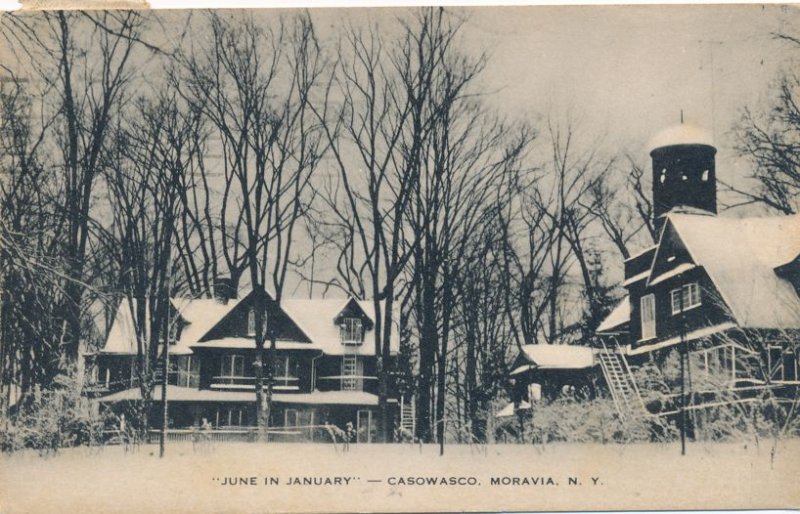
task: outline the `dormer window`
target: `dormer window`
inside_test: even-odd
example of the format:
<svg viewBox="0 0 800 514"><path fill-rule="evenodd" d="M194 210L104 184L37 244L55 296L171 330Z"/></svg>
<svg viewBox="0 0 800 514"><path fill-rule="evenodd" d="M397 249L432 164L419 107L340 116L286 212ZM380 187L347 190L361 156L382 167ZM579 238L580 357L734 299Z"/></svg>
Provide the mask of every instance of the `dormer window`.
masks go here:
<svg viewBox="0 0 800 514"><path fill-rule="evenodd" d="M363 341L363 324L361 319L357 318L343 318L340 327L340 339L342 344L361 344Z"/></svg>

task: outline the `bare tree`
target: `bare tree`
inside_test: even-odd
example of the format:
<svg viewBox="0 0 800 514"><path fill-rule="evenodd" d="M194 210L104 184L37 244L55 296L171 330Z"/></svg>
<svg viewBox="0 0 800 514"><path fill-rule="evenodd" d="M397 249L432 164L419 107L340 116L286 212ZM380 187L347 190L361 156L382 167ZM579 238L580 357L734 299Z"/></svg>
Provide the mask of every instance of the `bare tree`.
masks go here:
<svg viewBox="0 0 800 514"><path fill-rule="evenodd" d="M56 231L61 238L59 251L63 253L65 266L56 319L62 326L59 343L63 354L62 368L68 370L74 366L78 358L85 293L84 273L87 263L87 249L90 243L92 197L108 150L110 128L124 98L125 89L131 78L130 62L144 21L139 13L125 12L86 14L58 11L28 15L7 16L2 35L11 45L19 64L28 68L41 86L42 94L46 101L40 112L41 116L52 119L47 137L52 144L51 161L47 163L48 169L62 174L60 210L61 220Z"/></svg>
<svg viewBox="0 0 800 514"><path fill-rule="evenodd" d="M37 385L50 386L57 373L60 357L56 333L48 315L53 315L52 285L61 281L58 271L63 266L60 258L49 253L57 237L53 229L57 221L56 214L49 200L57 185L47 173L40 156L45 130L37 127L31 115L33 98L27 92L27 81L12 75L0 84L0 107L2 114L0 129L0 269L0 372L3 378L0 393L0 413L5 414L9 406L21 396L28 404Z"/></svg>
<svg viewBox="0 0 800 514"><path fill-rule="evenodd" d="M453 318L459 299L455 283L464 271L466 248L494 209L497 192L515 184L520 162L525 155L532 134L524 128L520 130L497 119L483 108L476 79L485 66L485 56L473 58L460 54L456 49L461 22L441 10L424 10L417 17L418 36L413 39L408 52L429 60L431 88L427 96L412 103L411 118L416 121L404 142L404 157L409 167L418 169L419 178L416 182L407 216L414 244L411 272L417 299L414 312L420 338L417 416L419 437L423 440L430 436L429 417L432 387L435 380L435 412L436 436L442 452L445 439L447 381ZM416 80L411 75L405 82L410 85Z"/></svg>
<svg viewBox="0 0 800 514"><path fill-rule="evenodd" d="M108 161L110 133L131 79L130 61L137 47L136 36L144 27L144 19L137 13L76 13L52 12L6 15L0 36L5 40L2 93L4 109L4 218L11 222L3 227L5 245L2 320L5 340L24 345L14 350L3 344L3 372L10 374L8 384L18 385L28 400L37 389L79 384L78 380L64 377L76 371L80 343L91 343L94 325L88 310L94 299L106 300L99 287L104 266L93 235L98 223L93 219L98 178Z"/></svg>
<svg viewBox="0 0 800 514"><path fill-rule="evenodd" d="M740 120L735 129L738 139L737 149L740 155L749 159L755 169L750 177L759 186L755 189L726 184L727 188L737 195L738 200L733 205L760 204L785 214L798 213L800 194L800 106L800 78L792 73L788 73L778 79L770 106L763 112L755 111L749 108L744 109Z"/></svg>
<svg viewBox="0 0 800 514"><path fill-rule="evenodd" d="M154 100L138 99L134 110L117 132L115 140L117 151L105 174L109 207L113 215L107 243L110 247L108 253L116 264L119 282L116 288L125 298L136 339L136 361L134 370L142 400L138 405L140 429L145 432L151 423L148 418L154 387L159 370L165 387L168 379L166 361L169 342L174 339L174 323L169 323L173 307L170 300L176 286L173 279L177 258L175 251L181 195L187 166L197 148L193 143L193 136L196 132L197 117L185 117L176 107L174 91L165 91ZM159 364L159 350L163 359Z"/></svg>
<svg viewBox="0 0 800 514"><path fill-rule="evenodd" d="M183 71L178 87L183 97L203 115L213 129L214 143L222 152L223 185L221 199L220 241L221 251L236 288L242 274L248 271L252 289L263 290L272 285L275 303L279 306L292 256L294 231L297 221L305 216L311 202L310 180L325 150L311 111L316 84L325 67L309 16L299 16L288 23L281 19L275 29L263 29L250 14L232 22L216 14L209 14L210 45L198 45L182 59ZM260 437L266 439L272 393L272 372L278 326L266 323L265 309L256 309L255 360L253 364L256 378L256 408ZM265 364L265 341L271 340Z"/></svg>
<svg viewBox="0 0 800 514"><path fill-rule="evenodd" d="M401 75L410 63L409 57L387 46L379 34L379 28L371 26L364 31L351 28L340 43L341 61L327 88L330 109L315 111L323 125L337 170L337 176L328 181L324 196L329 211L334 215L325 228L329 241L335 241L338 255L337 270L347 292L361 298L369 296L373 303L375 315L374 338L379 394L379 440L388 441L391 433L387 402L387 370L397 294L397 283L410 255L404 232L404 213L410 199L411 188L416 178L416 170L404 166L401 154L401 140L409 120L412 99L405 90ZM335 99L339 101L339 108L333 108Z"/></svg>
<svg viewBox="0 0 800 514"><path fill-rule="evenodd" d="M634 245L644 245L656 239L652 219L652 208L650 198L645 194L643 183L644 170L629 156L627 168L619 166L615 160L607 161L608 167L597 179L591 182L585 198L580 200L580 207L586 210L600 227L621 258L628 259L632 253Z"/></svg>
<svg viewBox="0 0 800 514"><path fill-rule="evenodd" d="M459 385L459 376L453 376L455 401L465 425L456 435L467 435L468 442L485 443L490 439L487 432L492 400L506 388L511 351L516 348L505 313L506 309L502 257L502 237L497 229L497 218L484 219L465 250L464 264L458 278L451 284L458 289L458 303L455 310L453 328L455 340L454 351L456 355L453 359L462 378Z"/></svg>

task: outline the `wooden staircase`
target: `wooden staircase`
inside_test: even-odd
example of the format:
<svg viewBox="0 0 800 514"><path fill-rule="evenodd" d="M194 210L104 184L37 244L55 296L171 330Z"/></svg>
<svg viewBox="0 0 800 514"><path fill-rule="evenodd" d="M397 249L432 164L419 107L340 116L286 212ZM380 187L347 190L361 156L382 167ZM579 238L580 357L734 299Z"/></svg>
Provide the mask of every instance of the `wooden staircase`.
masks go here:
<svg viewBox="0 0 800 514"><path fill-rule="evenodd" d="M407 401L405 397L401 395L400 402L400 428L407 433L413 436L415 433L416 416L415 409L415 404L413 396Z"/></svg>
<svg viewBox="0 0 800 514"><path fill-rule="evenodd" d="M645 407L635 380L627 363L618 346L614 349L609 349L603 341L603 349L599 351L598 356L604 376L608 385L615 406L622 420L628 420L650 415Z"/></svg>

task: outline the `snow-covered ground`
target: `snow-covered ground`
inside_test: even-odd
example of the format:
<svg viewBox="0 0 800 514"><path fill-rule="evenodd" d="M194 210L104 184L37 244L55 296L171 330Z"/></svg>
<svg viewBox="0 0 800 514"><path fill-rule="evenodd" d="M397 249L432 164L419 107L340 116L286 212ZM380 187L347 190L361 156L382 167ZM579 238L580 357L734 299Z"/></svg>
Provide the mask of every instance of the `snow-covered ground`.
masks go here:
<svg viewBox="0 0 800 514"><path fill-rule="evenodd" d="M690 444L684 458L676 444L598 445L493 445L482 447L448 446L442 458L435 446L401 445L353 445L347 453L324 444L222 444L196 451L189 442L169 445L165 459L159 459L157 445L144 446L132 454L117 446L100 450L72 449L46 459L29 452L0 458L0 512L275 512L294 511L307 512L531 510L673 509L794 508L800 506L800 491L796 486L800 462L800 440L782 442L771 460L771 442L728 444ZM233 480L238 485L222 485Z"/></svg>

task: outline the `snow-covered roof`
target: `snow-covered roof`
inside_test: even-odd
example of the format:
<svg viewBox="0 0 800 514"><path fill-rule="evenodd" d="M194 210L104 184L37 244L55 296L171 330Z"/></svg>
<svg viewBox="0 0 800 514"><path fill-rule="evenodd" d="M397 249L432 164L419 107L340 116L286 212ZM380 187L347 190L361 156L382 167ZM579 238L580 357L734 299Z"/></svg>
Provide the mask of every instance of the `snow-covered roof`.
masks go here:
<svg viewBox="0 0 800 514"><path fill-rule="evenodd" d="M524 356L533 367L532 369L579 369L588 368L594 366L594 356L591 348L571 345L547 344L530 344L522 346L522 352Z"/></svg>
<svg viewBox="0 0 800 514"><path fill-rule="evenodd" d="M378 397L373 394L361 391L315 391L310 393L273 393L273 400L279 403L306 404L369 405L378 405ZM255 398L255 393L251 391L222 391L192 388L169 385L167 389L167 401L204 402L253 402ZM98 398L98 402L111 403L125 401L135 401L141 399L141 393L139 388L131 388ZM160 389L152 396L156 400L160 399Z"/></svg>
<svg viewBox="0 0 800 514"><path fill-rule="evenodd" d="M209 298L196 299L186 298L173 298L172 303L183 319L189 323L182 330L180 339L174 348L169 349L173 353L185 352L191 353L190 346L195 343L207 333L221 320L238 305L239 299L231 299L225 303Z"/></svg>
<svg viewBox="0 0 800 514"><path fill-rule="evenodd" d="M372 332L368 332L362 345L341 345L339 327L333 322L336 317L348 303L350 299L282 299L281 306L284 310L297 324L304 333L308 335L312 342L327 354L334 355L350 354L363 355L374 355L374 344ZM395 354L399 349L399 332L397 328L397 316L393 316L395 325L391 329L390 351ZM373 301L357 301L358 305L371 320L375 321ZM381 311L385 302L381 301Z"/></svg>
<svg viewBox="0 0 800 514"><path fill-rule="evenodd" d="M104 346L101 350L102 353L113 353L128 354L137 352L137 347L135 333L135 327L131 313L130 305L127 299L123 299L118 308L116 313Z"/></svg>
<svg viewBox="0 0 800 514"><path fill-rule="evenodd" d="M657 245L653 244L642 249L625 259L625 262L627 262L635 259L643 255L648 252L655 250L657 247Z"/></svg>
<svg viewBox="0 0 800 514"><path fill-rule="evenodd" d="M644 271L627 279L622 282L622 285L626 287L632 284L645 279L649 276L649 269Z"/></svg>
<svg viewBox="0 0 800 514"><path fill-rule="evenodd" d="M655 135L650 141L647 146L649 151L657 148L674 145L695 144L714 146L713 139L710 134L701 128L690 124L680 124L666 128Z"/></svg>
<svg viewBox="0 0 800 514"><path fill-rule="evenodd" d="M254 349L254 339L245 337L227 337L225 338L214 339L201 342L195 342L190 345L191 348L239 349ZM319 345L302 341L279 340L276 341L276 348L280 350L301 350L305 349L314 350L320 350ZM269 346L269 341L267 341L265 346Z"/></svg>
<svg viewBox="0 0 800 514"><path fill-rule="evenodd" d="M182 318L188 323L182 331L180 340L169 350L174 354L187 354L191 353L190 345L207 333L211 328L237 305L238 300L231 300L224 304L213 299L172 298L171 303ZM101 353L112 354L128 354L137 352L136 331L128 298L123 298L118 308L107 339ZM136 306L135 298L132 305Z"/></svg>
<svg viewBox="0 0 800 514"><path fill-rule="evenodd" d="M682 263L672 269L654 277L650 277L647 285L652 286L679 275L685 272L696 268L697 266L692 263Z"/></svg>
<svg viewBox="0 0 800 514"><path fill-rule="evenodd" d="M626 352L626 355L637 355L647 353L658 350L678 344L682 341L681 337L686 341L692 341L719 334L736 327L734 323L728 322L716 325L704 327L688 332L682 336L675 336L654 344L645 345L635 349L631 349Z"/></svg>
<svg viewBox="0 0 800 514"><path fill-rule="evenodd" d="M330 355L374 355L375 346L371 336L373 332L368 332L363 343L359 345L343 345L340 340L339 327L334 323L334 319L348 303L349 299L283 299L280 306L284 311L310 339L311 343L292 341L277 341L278 349L316 349ZM183 329L179 341L169 349L171 353L177 355L191 354L201 338L207 333L239 304L241 300L230 300L225 304L212 299L173 298L172 304L183 319L188 323ZM102 353L130 354L136 352L136 333L127 299L122 299ZM204 347L225 348L254 348L253 338L229 337L198 343ZM395 354L399 349L399 336L396 324L391 329L390 351ZM374 320L373 301L358 301L359 306L369 318Z"/></svg>
<svg viewBox="0 0 800 514"><path fill-rule="evenodd" d="M703 267L715 285L739 326L753 328L793 329L800 328L800 298L791 283L775 274L775 268L792 260L800 254L800 215L757 218L728 218L671 213L667 218L677 232L695 264Z"/></svg>
<svg viewBox="0 0 800 514"><path fill-rule="evenodd" d="M618 328L630 321L630 305L629 296L626 295L615 307L601 323L596 330L597 333L613 333Z"/></svg>

